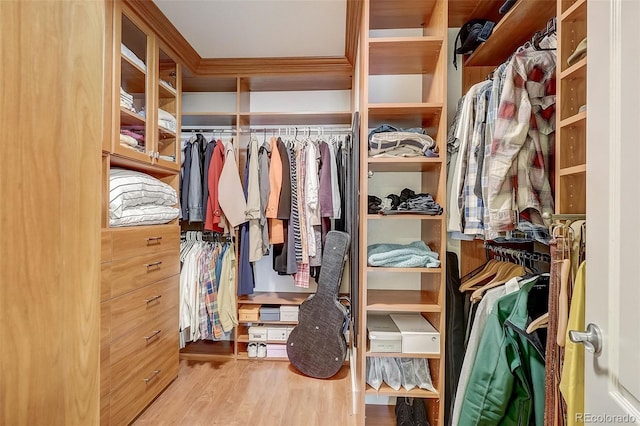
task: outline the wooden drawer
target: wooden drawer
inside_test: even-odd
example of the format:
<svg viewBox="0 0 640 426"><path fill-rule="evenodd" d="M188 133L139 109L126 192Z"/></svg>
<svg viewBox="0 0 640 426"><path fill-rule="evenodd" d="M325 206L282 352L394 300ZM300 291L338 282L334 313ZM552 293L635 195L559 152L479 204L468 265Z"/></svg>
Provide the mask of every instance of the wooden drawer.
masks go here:
<svg viewBox="0 0 640 426"><path fill-rule="evenodd" d="M162 313L155 321L150 321L142 324L129 333L116 340L112 340L110 347L111 351L111 364L110 377L112 390L118 388L127 382L135 379L137 375L143 374L147 370L151 371L166 358L172 354L179 352L178 317L178 309L177 306Z"/></svg>
<svg viewBox="0 0 640 426"><path fill-rule="evenodd" d="M172 354L158 361L144 370L138 371L132 379L113 391L110 398L111 424L116 426L125 425L129 423L177 376L179 367L179 353L177 349Z"/></svg>
<svg viewBox="0 0 640 426"><path fill-rule="evenodd" d="M113 260L126 259L136 256L155 254L169 250L174 250L179 251L180 241L180 228L176 225L158 225L154 226L147 226L113 229L111 231L113 248L112 257Z"/></svg>
<svg viewBox="0 0 640 426"><path fill-rule="evenodd" d="M179 307L179 275L175 275L171 277L150 285L146 286L113 299L111 308L112 340L116 339L144 323L158 319L164 311ZM178 315L176 311L175 317L177 323ZM177 330L177 326L173 328Z"/></svg>
<svg viewBox="0 0 640 426"><path fill-rule="evenodd" d="M112 257L112 245L111 230L101 230L101 261L102 263L111 261Z"/></svg>
<svg viewBox="0 0 640 426"><path fill-rule="evenodd" d="M122 294L180 273L179 253L179 249L175 250L134 257L117 261L111 262L111 297L115 297Z"/></svg>

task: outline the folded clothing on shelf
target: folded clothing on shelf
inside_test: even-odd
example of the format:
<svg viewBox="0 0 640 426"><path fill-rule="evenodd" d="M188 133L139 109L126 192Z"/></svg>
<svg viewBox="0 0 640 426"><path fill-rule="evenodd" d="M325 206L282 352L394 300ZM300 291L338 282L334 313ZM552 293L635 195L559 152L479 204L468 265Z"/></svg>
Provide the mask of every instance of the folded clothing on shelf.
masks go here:
<svg viewBox="0 0 640 426"><path fill-rule="evenodd" d="M434 200L432 195L427 193L416 194L413 190L406 188L401 191L400 195L390 194L383 199L373 196L368 196L368 213L373 214L377 213L390 214L411 213L416 214L439 215L443 213L442 207Z"/></svg>
<svg viewBox="0 0 640 426"><path fill-rule="evenodd" d="M383 124L369 133L369 155L373 157L414 157L419 156L438 157L438 149L434 140L421 128L400 129L387 124Z"/></svg>
<svg viewBox="0 0 640 426"><path fill-rule="evenodd" d="M130 60L141 68L146 71L146 65L142 59L141 59L123 43L121 43L121 50L122 54L128 58Z"/></svg>
<svg viewBox="0 0 640 426"><path fill-rule="evenodd" d="M385 243L369 245L367 251L367 258L369 266L388 267L440 267L439 254L432 251L424 241L415 241L409 244L397 244Z"/></svg>

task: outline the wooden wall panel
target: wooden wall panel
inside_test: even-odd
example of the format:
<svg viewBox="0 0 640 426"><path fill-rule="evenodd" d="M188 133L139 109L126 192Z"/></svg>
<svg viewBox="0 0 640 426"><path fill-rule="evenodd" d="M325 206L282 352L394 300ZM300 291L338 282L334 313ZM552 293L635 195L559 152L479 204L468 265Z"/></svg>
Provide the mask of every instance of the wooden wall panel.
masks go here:
<svg viewBox="0 0 640 426"><path fill-rule="evenodd" d="M105 4L101 1L66 0L56 2L0 1L0 88L0 200L0 343L0 425L86 425L99 423L99 383L100 187L103 105L103 56L105 25Z"/></svg>

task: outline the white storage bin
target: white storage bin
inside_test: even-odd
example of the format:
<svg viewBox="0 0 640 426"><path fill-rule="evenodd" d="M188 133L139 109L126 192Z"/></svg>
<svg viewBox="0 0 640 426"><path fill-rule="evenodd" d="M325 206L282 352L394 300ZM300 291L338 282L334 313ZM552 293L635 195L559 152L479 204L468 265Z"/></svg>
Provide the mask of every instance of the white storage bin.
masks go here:
<svg viewBox="0 0 640 426"><path fill-rule="evenodd" d="M280 321L284 321L291 322L298 321L299 315L299 306L295 305L280 305Z"/></svg>
<svg viewBox="0 0 640 426"><path fill-rule="evenodd" d="M287 342L287 326L269 326L267 333L267 340L272 341L278 341Z"/></svg>
<svg viewBox="0 0 640 426"><path fill-rule="evenodd" d="M400 314L394 313L389 315L400 331L402 336L402 353L409 353L440 354L440 334L423 316L418 313L412 314Z"/></svg>
<svg viewBox="0 0 640 426"><path fill-rule="evenodd" d="M249 335L249 340L252 341L267 341L268 339L268 331L267 327L263 326L251 326L248 331Z"/></svg>
<svg viewBox="0 0 640 426"><path fill-rule="evenodd" d="M389 315L377 314L369 314L367 317L367 324L370 346L369 348L370 352L387 353L398 353L402 351L402 336L398 328L390 317Z"/></svg>

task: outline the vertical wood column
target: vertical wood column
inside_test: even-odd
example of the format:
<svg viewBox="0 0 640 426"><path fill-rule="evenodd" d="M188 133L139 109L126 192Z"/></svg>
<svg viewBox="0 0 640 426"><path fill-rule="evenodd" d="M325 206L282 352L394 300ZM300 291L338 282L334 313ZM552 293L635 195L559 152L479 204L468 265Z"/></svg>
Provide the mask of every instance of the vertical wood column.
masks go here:
<svg viewBox="0 0 640 426"><path fill-rule="evenodd" d="M58 2L0 1L0 76L2 120L0 126L0 294L0 425L90 425L99 423L99 325L101 162L104 90L103 81L103 57L105 26L105 5L103 1L67 1Z"/></svg>

